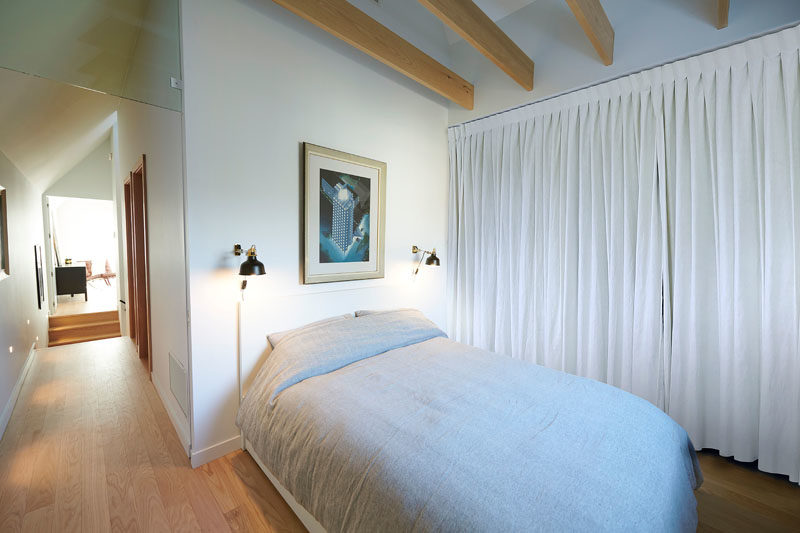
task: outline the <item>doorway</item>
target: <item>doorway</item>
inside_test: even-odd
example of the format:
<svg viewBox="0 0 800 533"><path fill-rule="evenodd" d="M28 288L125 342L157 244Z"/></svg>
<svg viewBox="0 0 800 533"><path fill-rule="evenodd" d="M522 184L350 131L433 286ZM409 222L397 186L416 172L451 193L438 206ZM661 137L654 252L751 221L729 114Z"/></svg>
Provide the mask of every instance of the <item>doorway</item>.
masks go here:
<svg viewBox="0 0 800 533"><path fill-rule="evenodd" d="M110 159L110 146L108 142L102 144L46 190L43 196L43 220L46 241L45 254L48 276L49 311L47 345L51 347L119 337L121 333L118 305L119 248L117 242L117 223L116 204L113 198Z"/></svg>
<svg viewBox="0 0 800 533"><path fill-rule="evenodd" d="M148 371L148 377L152 372L152 359L150 355L150 315L148 273L147 233L146 164L146 157L144 153L124 184L125 217L127 256L127 267L129 334L135 345L140 359Z"/></svg>
<svg viewBox="0 0 800 533"><path fill-rule="evenodd" d="M60 316L117 311L117 288L118 256L115 206L114 201L76 197L66 197L47 195L44 200L49 220L49 245L51 246L48 263L55 281L51 316Z"/></svg>

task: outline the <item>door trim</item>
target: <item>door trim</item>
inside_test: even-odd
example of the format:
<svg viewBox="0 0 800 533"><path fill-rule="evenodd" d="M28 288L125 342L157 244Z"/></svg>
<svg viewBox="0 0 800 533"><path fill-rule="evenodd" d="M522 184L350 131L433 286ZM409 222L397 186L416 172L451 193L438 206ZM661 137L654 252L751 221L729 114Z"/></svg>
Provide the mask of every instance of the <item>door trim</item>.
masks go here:
<svg viewBox="0 0 800 533"><path fill-rule="evenodd" d="M124 182L126 207L126 237L130 236L127 246L128 254L128 276L129 300L128 311L131 337L136 343L140 358L147 357L148 378L152 380L152 367L153 361L150 317L151 313L149 291L149 259L148 246L146 157L143 153L137 164ZM136 218L139 211L139 196L141 196L141 208L140 217Z"/></svg>

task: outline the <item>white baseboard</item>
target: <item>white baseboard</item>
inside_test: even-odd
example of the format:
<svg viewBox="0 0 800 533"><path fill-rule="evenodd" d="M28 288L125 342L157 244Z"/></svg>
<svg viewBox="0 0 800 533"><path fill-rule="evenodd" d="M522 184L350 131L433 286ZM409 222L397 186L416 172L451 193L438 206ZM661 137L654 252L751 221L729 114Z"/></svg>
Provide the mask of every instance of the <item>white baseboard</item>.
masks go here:
<svg viewBox="0 0 800 533"><path fill-rule="evenodd" d="M202 450L193 451L191 457L192 468L196 468L230 453L242 448L242 441L240 435L236 436L211 446Z"/></svg>
<svg viewBox="0 0 800 533"><path fill-rule="evenodd" d="M188 425L188 421L169 388L162 385L155 374L151 374L153 384L178 435L180 441L188 458L190 455L190 442Z"/></svg>
<svg viewBox="0 0 800 533"><path fill-rule="evenodd" d="M36 343L33 343L29 351L28 356L16 383L6 404L0 416L0 439L4 434L9 422L20 393L23 384L35 356L35 349Z"/></svg>

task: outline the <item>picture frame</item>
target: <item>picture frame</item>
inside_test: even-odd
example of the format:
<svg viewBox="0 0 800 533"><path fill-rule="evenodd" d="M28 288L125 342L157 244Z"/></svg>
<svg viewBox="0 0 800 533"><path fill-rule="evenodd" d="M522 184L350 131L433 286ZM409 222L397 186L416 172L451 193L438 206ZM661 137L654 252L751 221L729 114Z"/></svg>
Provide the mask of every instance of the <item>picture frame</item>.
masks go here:
<svg viewBox="0 0 800 533"><path fill-rule="evenodd" d="M10 275L10 262L8 236L8 220L7 193L6 188L0 185L0 281Z"/></svg>
<svg viewBox="0 0 800 533"><path fill-rule="evenodd" d="M43 270L42 251L41 246L38 245L34 245L34 252L37 287L37 302L40 311L45 300L44 287L44 279Z"/></svg>
<svg viewBox="0 0 800 533"><path fill-rule="evenodd" d="M308 284L384 278L384 271L387 163L304 142L305 232L303 283Z"/></svg>

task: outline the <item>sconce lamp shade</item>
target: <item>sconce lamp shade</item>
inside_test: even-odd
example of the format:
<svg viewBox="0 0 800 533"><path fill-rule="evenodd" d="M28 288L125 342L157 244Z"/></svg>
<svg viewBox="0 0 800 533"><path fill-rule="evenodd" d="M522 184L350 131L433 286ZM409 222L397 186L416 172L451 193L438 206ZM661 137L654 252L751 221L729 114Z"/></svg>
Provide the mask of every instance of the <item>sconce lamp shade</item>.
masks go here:
<svg viewBox="0 0 800 533"><path fill-rule="evenodd" d="M239 274L241 276L265 275L265 268L262 262L258 261L255 256L248 256L247 260L242 263L240 267Z"/></svg>
<svg viewBox="0 0 800 533"><path fill-rule="evenodd" d="M433 249L429 256L425 261L425 264L429 266L436 266L436 267L440 266L440 260L436 254L436 250L434 249Z"/></svg>
<svg viewBox="0 0 800 533"><path fill-rule="evenodd" d="M247 259L240 265L239 276L251 276L266 275L264 264L257 259L257 253L254 244L247 252Z"/></svg>

